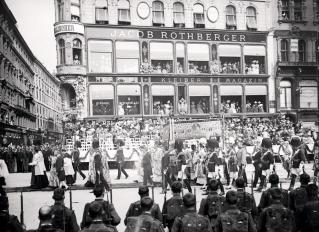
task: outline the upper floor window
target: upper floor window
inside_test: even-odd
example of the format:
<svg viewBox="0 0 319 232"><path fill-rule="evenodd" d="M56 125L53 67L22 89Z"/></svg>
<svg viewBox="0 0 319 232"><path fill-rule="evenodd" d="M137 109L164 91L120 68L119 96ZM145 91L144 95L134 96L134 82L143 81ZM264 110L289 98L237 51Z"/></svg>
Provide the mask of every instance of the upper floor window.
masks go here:
<svg viewBox="0 0 319 232"><path fill-rule="evenodd" d="M64 17L64 2L61 0L59 0L58 3L58 21L63 21Z"/></svg>
<svg viewBox="0 0 319 232"><path fill-rule="evenodd" d="M226 29L230 29L235 30L237 29L236 12L236 10L234 6L229 5L229 6L226 7Z"/></svg>
<svg viewBox="0 0 319 232"><path fill-rule="evenodd" d="M184 9L184 5L182 3L178 2L176 2L176 4L175 2L173 6L174 22L174 27L185 27L185 22Z"/></svg>
<svg viewBox="0 0 319 232"><path fill-rule="evenodd" d="M152 4L152 10L153 22L153 26L164 26L164 6L162 2L160 1L154 1Z"/></svg>
<svg viewBox="0 0 319 232"><path fill-rule="evenodd" d="M299 40L298 43L298 47L299 61L301 62L305 62L306 60L306 42L303 40Z"/></svg>
<svg viewBox="0 0 319 232"><path fill-rule="evenodd" d="M121 25L130 25L131 23L130 9L130 5L129 1L125 0L119 0L118 3L118 23Z"/></svg>
<svg viewBox="0 0 319 232"><path fill-rule="evenodd" d="M284 20L289 20L290 18L290 3L289 5L290 0L281 0L281 18Z"/></svg>
<svg viewBox="0 0 319 232"><path fill-rule="evenodd" d="M72 21L76 21L79 22L80 20L80 0L71 0L71 19Z"/></svg>
<svg viewBox="0 0 319 232"><path fill-rule="evenodd" d="M74 39L73 42L73 64L78 65L82 64L82 42L78 39Z"/></svg>
<svg viewBox="0 0 319 232"><path fill-rule="evenodd" d="M62 39L61 38L58 42L59 48L59 64L65 64L65 41Z"/></svg>
<svg viewBox="0 0 319 232"><path fill-rule="evenodd" d="M288 41L286 39L282 39L284 40L281 40L281 61L286 62L289 60L288 51Z"/></svg>
<svg viewBox="0 0 319 232"><path fill-rule="evenodd" d="M97 0L95 6L95 19L97 24L107 24L109 20L108 17L108 4L107 0Z"/></svg>
<svg viewBox="0 0 319 232"><path fill-rule="evenodd" d="M205 28L205 23L204 12L204 8L202 4L196 3L198 4L194 4L193 8L194 20L194 27L197 28Z"/></svg>
<svg viewBox="0 0 319 232"><path fill-rule="evenodd" d="M116 44L116 62L117 72L120 73L138 73L139 67L139 43L134 41L117 41Z"/></svg>
<svg viewBox="0 0 319 232"><path fill-rule="evenodd" d="M317 40L315 44L316 58L316 62L319 62L319 40Z"/></svg>
<svg viewBox="0 0 319 232"><path fill-rule="evenodd" d="M314 21L319 21L319 0L314 0L314 4L313 2L314 8Z"/></svg>
<svg viewBox="0 0 319 232"><path fill-rule="evenodd" d="M88 60L89 68L89 72L100 73L111 73L112 71L112 50L113 52L112 46L112 42L110 41L104 41L92 40L88 42L88 48L89 54Z"/></svg>
<svg viewBox="0 0 319 232"><path fill-rule="evenodd" d="M302 0L294 0L294 20L299 21L303 19L302 8Z"/></svg>
<svg viewBox="0 0 319 232"><path fill-rule="evenodd" d="M258 30L257 29L257 22L256 11L254 7L248 7L246 10L246 20L247 30L254 31Z"/></svg>

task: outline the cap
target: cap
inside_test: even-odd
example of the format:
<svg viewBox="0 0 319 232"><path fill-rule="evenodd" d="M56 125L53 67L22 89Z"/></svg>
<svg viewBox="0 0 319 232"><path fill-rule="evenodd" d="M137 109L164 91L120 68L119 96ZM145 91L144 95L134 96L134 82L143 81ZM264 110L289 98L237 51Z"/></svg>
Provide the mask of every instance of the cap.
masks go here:
<svg viewBox="0 0 319 232"><path fill-rule="evenodd" d="M207 142L206 147L208 148L212 148L212 149L220 147L219 146L219 144L217 140L215 139L209 139Z"/></svg>
<svg viewBox="0 0 319 232"><path fill-rule="evenodd" d="M195 195L191 193L188 193L184 195L183 198L183 202L184 206L189 207L195 206L196 204L196 199Z"/></svg>
<svg viewBox="0 0 319 232"><path fill-rule="evenodd" d="M303 184L308 184L310 181L310 176L307 174L306 173L302 173L300 176L300 183Z"/></svg>
<svg viewBox="0 0 319 232"><path fill-rule="evenodd" d="M270 138L263 138L262 140L261 147L263 147L269 149L272 147L272 142Z"/></svg>
<svg viewBox="0 0 319 232"><path fill-rule="evenodd" d="M172 192L176 193L180 193L182 189L182 183L179 181L174 181L171 186Z"/></svg>
<svg viewBox="0 0 319 232"><path fill-rule="evenodd" d="M149 193L149 190L147 186L143 185L141 186L139 186L138 194L140 195L144 195Z"/></svg>
<svg viewBox="0 0 319 232"><path fill-rule="evenodd" d="M278 184L279 183L279 179L278 175L273 173L273 175L272 173L269 177L269 182L272 184Z"/></svg>
<svg viewBox="0 0 319 232"><path fill-rule="evenodd" d="M105 189L103 185L99 184L97 185L96 185L92 192L93 192L94 195L98 197L99 196L101 196L105 191Z"/></svg>
<svg viewBox="0 0 319 232"><path fill-rule="evenodd" d="M294 136L292 137L290 142L291 146L295 147L299 147L301 145L301 141L299 137L298 136Z"/></svg>
<svg viewBox="0 0 319 232"><path fill-rule="evenodd" d="M232 190L231 190L227 192L226 195L226 199L227 203L231 204L229 205L234 205L236 204L238 200L238 196L236 191Z"/></svg>
<svg viewBox="0 0 319 232"><path fill-rule="evenodd" d="M63 189L59 188L58 188L54 190L53 197L51 197L55 200L63 200L65 196L63 195L65 195L65 191Z"/></svg>

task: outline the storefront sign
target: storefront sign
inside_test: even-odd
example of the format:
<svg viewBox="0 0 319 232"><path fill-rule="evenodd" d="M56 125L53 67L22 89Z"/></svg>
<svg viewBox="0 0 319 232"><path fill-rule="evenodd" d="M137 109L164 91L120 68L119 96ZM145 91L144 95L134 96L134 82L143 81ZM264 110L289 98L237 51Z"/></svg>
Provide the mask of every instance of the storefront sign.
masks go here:
<svg viewBox="0 0 319 232"><path fill-rule="evenodd" d="M98 100L92 100L93 115L112 115L114 113L113 110L113 100L100 99Z"/></svg>
<svg viewBox="0 0 319 232"><path fill-rule="evenodd" d="M54 30L54 34L56 35L62 33L67 33L67 32L71 33L75 33L84 34L84 26L79 24L73 23L65 23L61 24L55 25Z"/></svg>
<svg viewBox="0 0 319 232"><path fill-rule="evenodd" d="M232 42L261 42L266 43L266 33L260 32L251 33L249 32L242 32L226 31L204 30L196 31L198 30L174 29L150 29L142 28L130 29L108 28L86 27L86 32L87 38L118 39L151 39L174 40L204 41Z"/></svg>
<svg viewBox="0 0 319 232"><path fill-rule="evenodd" d="M298 52L298 39L291 39L290 42L290 51L293 52Z"/></svg>
<svg viewBox="0 0 319 232"><path fill-rule="evenodd" d="M158 83L156 82L167 83L217 83L236 84L262 84L260 83L266 84L267 82L267 78L265 77L151 77L151 82Z"/></svg>

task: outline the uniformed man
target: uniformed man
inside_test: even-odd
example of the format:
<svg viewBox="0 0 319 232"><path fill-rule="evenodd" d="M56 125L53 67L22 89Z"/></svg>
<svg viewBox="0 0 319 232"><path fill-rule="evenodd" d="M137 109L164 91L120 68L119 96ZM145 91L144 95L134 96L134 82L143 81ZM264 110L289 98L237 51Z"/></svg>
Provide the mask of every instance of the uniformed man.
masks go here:
<svg viewBox="0 0 319 232"><path fill-rule="evenodd" d="M56 229L60 229L64 231L73 232L77 232L79 231L79 227L77 223L76 217L74 211L69 209L64 204L65 193L63 189L59 188L58 188L54 190L53 198L55 201L54 205L50 207L52 207L52 216L53 218L52 223L54 228Z"/></svg>
<svg viewBox="0 0 319 232"><path fill-rule="evenodd" d="M86 177L84 173L82 171L80 165L81 164L80 157L80 153L79 148L81 148L81 143L80 141L76 141L74 144L74 149L71 154L73 163L74 173L74 180L76 183L77 172L79 172L79 173L83 179L83 181Z"/></svg>
<svg viewBox="0 0 319 232"><path fill-rule="evenodd" d="M217 219L216 230L214 231L219 232L229 231L246 232L256 232L256 226L250 214L243 212L237 208L238 197L236 192L232 190L231 190L227 192L226 197L226 204L228 205L227 210L219 215Z"/></svg>
<svg viewBox="0 0 319 232"><path fill-rule="evenodd" d="M185 211L185 215L181 217L177 217L174 222L172 229L172 232L194 231L207 232L211 232L212 230L210 224L209 219L204 216L200 215L196 213L196 197L192 193L188 193L183 196L183 203Z"/></svg>
<svg viewBox="0 0 319 232"><path fill-rule="evenodd" d="M178 181L174 181L171 187L171 190L173 194L173 196L165 202L164 202L162 210L163 217L164 227L166 227L171 231L175 218L183 215L183 200L181 196L182 187L182 183Z"/></svg>
<svg viewBox="0 0 319 232"><path fill-rule="evenodd" d="M259 232L274 231L278 231L293 232L295 228L295 224L293 212L289 209L283 206L281 202L281 190L278 188L273 188L270 190L271 200L272 204L268 207L264 209L263 210L259 218L258 229Z"/></svg>
<svg viewBox="0 0 319 232"><path fill-rule="evenodd" d="M303 225L301 229L301 232L315 232L319 231L319 205L318 190L318 186L315 184L308 184L307 189L308 201L304 207L302 214L301 213L302 217L301 221L303 222Z"/></svg>
<svg viewBox="0 0 319 232"><path fill-rule="evenodd" d="M18 219L15 215L10 215L9 212L9 204L8 197L5 195L0 194L0 231L7 231L22 232L24 231L23 227L20 223Z"/></svg>
<svg viewBox="0 0 319 232"><path fill-rule="evenodd" d="M162 225L162 222L153 217L152 212L152 208L154 204L153 200L149 197L148 196L141 198L141 204L140 202L142 214L138 216L131 216L127 218L127 226L125 232L133 232L137 231L152 232L164 232L164 229Z"/></svg>
<svg viewBox="0 0 319 232"><path fill-rule="evenodd" d="M142 214L141 201L141 200L131 203L127 212L126 215L124 222L125 226L127 223L127 218L130 217L134 216L138 216ZM151 209L151 213L154 218L160 221L164 221L162 219L162 214L158 205L159 204L154 203ZM144 197L148 197L149 195L149 188L146 186L140 186L138 192L139 196L140 194L140 199L142 199Z"/></svg>
<svg viewBox="0 0 319 232"><path fill-rule="evenodd" d="M102 213L101 217L104 224L107 225L116 226L120 223L121 219L117 213L112 203L109 202L104 200L104 196L105 192L104 186L100 184L95 187L93 191L94 195L95 195L96 199L90 203L86 203L84 210L81 225L82 230L85 227L89 227L92 221L92 219L90 216L89 209L91 204L95 202L96 202L102 206Z"/></svg>
<svg viewBox="0 0 319 232"><path fill-rule="evenodd" d="M237 154L237 163L239 168L238 173L238 177L242 176L243 177L245 181L245 185L247 185L247 181L246 170L245 170L247 163L246 156L247 158L246 142L244 142L242 138L238 138L237 141L238 150L236 156Z"/></svg>

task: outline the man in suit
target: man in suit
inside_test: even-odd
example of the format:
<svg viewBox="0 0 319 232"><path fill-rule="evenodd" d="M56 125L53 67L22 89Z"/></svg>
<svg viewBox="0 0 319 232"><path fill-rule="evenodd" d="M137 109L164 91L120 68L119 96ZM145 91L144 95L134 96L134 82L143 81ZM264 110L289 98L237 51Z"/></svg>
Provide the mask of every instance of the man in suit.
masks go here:
<svg viewBox="0 0 319 232"><path fill-rule="evenodd" d="M119 179L121 178L121 174L123 171L123 173L126 177L127 179L129 175L127 173L124 168L124 154L123 149L124 145L125 145L123 140L119 140L117 143L118 145L118 149L116 155L116 159L118 166L117 164L118 168L118 174L117 179Z"/></svg>

